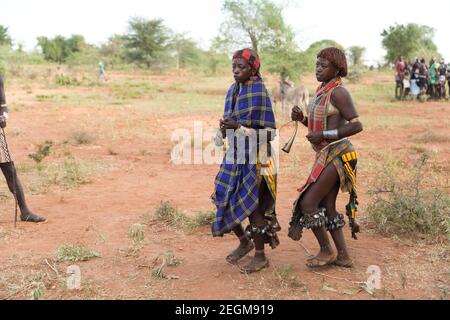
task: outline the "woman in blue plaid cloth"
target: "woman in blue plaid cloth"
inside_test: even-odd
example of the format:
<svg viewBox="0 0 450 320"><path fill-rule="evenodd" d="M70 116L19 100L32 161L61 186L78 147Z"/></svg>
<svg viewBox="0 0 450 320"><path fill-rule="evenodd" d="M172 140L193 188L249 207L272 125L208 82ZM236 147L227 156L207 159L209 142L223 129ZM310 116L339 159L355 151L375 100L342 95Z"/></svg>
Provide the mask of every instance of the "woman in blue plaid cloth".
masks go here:
<svg viewBox="0 0 450 320"><path fill-rule="evenodd" d="M235 81L228 91L225 102L224 117L220 121L219 141L226 137L229 144L218 174L215 180L215 190L211 198L217 209L216 217L212 227L212 236L221 236L232 231L236 235L240 242L239 246L226 257L227 262L234 265L254 249L255 253L254 258L240 270L244 273L251 273L259 271L269 266L269 262L264 253L265 242L275 249L279 242L276 232L281 229L276 218L275 210L276 188L276 168L272 155L270 143L274 138L275 120L269 95L259 73L260 65L260 60L256 52L250 49L244 49L236 52L233 57L232 68ZM245 231L241 223L248 217L250 222Z"/></svg>

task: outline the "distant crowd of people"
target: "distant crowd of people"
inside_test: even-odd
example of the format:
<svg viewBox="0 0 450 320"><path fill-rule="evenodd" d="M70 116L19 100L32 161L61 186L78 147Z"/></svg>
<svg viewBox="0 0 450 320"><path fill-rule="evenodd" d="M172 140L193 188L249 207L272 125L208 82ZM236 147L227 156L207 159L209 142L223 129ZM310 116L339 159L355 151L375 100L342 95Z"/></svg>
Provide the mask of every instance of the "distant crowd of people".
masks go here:
<svg viewBox="0 0 450 320"><path fill-rule="evenodd" d="M450 96L450 64L446 65L444 58L443 58L438 61L434 57L427 64L424 58L420 59L416 58L414 62L409 61L405 61L403 57L399 56L395 63L396 75L395 79L396 83L395 98L401 100L410 97L421 99L426 96L428 100L433 100L448 99Z"/></svg>

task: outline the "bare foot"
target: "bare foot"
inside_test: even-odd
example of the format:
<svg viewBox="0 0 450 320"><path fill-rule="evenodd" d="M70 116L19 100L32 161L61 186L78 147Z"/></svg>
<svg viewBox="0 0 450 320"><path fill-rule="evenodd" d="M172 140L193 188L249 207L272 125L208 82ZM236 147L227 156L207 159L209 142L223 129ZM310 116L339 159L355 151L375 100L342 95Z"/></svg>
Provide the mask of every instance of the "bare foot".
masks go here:
<svg viewBox="0 0 450 320"><path fill-rule="evenodd" d="M233 265L237 264L238 261L247 255L250 251L254 249L254 245L253 242L249 241L248 240L247 244L242 244L242 243L233 251L226 257L226 261L231 264Z"/></svg>
<svg viewBox="0 0 450 320"><path fill-rule="evenodd" d="M349 268L353 267L353 262L350 257L346 254L343 254L339 253L336 259L333 263L333 265L339 266L342 267Z"/></svg>
<svg viewBox="0 0 450 320"><path fill-rule="evenodd" d="M306 266L311 268L322 267L330 264L334 262L336 258L334 253L332 249L328 247L323 247L325 248L321 248L319 253L315 256L311 258L307 259L307 261Z"/></svg>
<svg viewBox="0 0 450 320"><path fill-rule="evenodd" d="M240 269L242 273L248 274L260 271L268 267L269 267L269 260L266 258L260 258L254 257L249 263Z"/></svg>
<svg viewBox="0 0 450 320"><path fill-rule="evenodd" d="M29 222L33 222L37 223L38 222L43 222L47 220L45 218L32 213L24 213L26 214L21 214L20 217L21 221Z"/></svg>

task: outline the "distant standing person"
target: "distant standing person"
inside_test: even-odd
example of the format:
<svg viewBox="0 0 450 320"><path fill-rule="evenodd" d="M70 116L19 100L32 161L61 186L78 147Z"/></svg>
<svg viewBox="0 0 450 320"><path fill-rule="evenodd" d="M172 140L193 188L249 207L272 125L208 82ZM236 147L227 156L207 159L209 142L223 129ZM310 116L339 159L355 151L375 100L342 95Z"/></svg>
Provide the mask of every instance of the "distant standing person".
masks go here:
<svg viewBox="0 0 450 320"><path fill-rule="evenodd" d="M396 62L395 63L396 74L395 79L396 83L395 94L396 99L400 100L403 96L403 88L404 90L403 84L403 80L405 68L406 66L402 56L399 56Z"/></svg>
<svg viewBox="0 0 450 320"><path fill-rule="evenodd" d="M448 72L448 68L446 64L445 65L445 60L442 58L440 62L440 65L438 69L439 79L439 98L441 99L445 99L446 97L446 79Z"/></svg>
<svg viewBox="0 0 450 320"><path fill-rule="evenodd" d="M20 217L22 221L35 222L40 222L45 221L45 218L37 215L31 212L26 203L23 189L15 168L14 163L10 158L7 149L6 139L3 130L0 130L0 167L4 176L5 176L10 192L14 194L15 192L21 214ZM5 94L3 78L0 74L0 127L5 129L8 116L8 111Z"/></svg>
<svg viewBox="0 0 450 320"><path fill-rule="evenodd" d="M101 80L107 81L106 76L105 63L101 60L101 62L100 60L98 64L99 74L98 79Z"/></svg>
<svg viewBox="0 0 450 320"><path fill-rule="evenodd" d="M433 57L430 61L430 65L428 71L428 79L429 89L430 99L436 99L437 95L436 84L437 86L437 67L436 62L434 58Z"/></svg>
<svg viewBox="0 0 450 320"><path fill-rule="evenodd" d="M426 93L427 91L427 67L425 63L425 59L423 57L420 61L419 72L419 81L420 93L419 97Z"/></svg>
<svg viewBox="0 0 450 320"><path fill-rule="evenodd" d="M448 89L449 95L449 100L450 98L450 62L447 67L447 84L449 88L448 87L449 91Z"/></svg>
<svg viewBox="0 0 450 320"><path fill-rule="evenodd" d="M406 68L404 72L403 82L403 86L404 90L402 99L406 99L410 94L411 90L411 82L410 78L411 78L410 68Z"/></svg>
<svg viewBox="0 0 450 320"><path fill-rule="evenodd" d="M418 72L420 67L420 63L419 58L418 59L416 56L415 61L412 67L411 74L411 79L415 79L418 80Z"/></svg>

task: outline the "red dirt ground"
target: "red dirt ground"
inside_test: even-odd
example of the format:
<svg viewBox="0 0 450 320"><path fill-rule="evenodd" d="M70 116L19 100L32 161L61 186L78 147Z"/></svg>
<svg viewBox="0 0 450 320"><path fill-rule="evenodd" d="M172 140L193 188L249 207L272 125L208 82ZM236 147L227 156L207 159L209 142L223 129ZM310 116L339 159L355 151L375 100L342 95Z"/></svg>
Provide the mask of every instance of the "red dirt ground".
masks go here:
<svg viewBox="0 0 450 320"><path fill-rule="evenodd" d="M306 232L300 243L286 237L292 203L297 195L295 189L305 178L312 163L312 153L303 140L304 132L299 133L294 153L301 159L302 173L283 172L283 164L280 171L277 210L283 229L280 233L281 245L276 249L267 251L272 266L263 272L252 275L242 275L237 268L226 264L224 258L237 242L232 236L212 239L208 225L190 233L170 228L145 216L152 215L162 201L170 201L179 209L189 215L214 209L209 199L218 165L176 166L170 162L170 131L179 126L189 127L194 120L203 120L213 126L217 120L215 115L195 114L180 116L159 116L122 109L103 109L90 107L60 108L30 99L26 104L28 109L12 112L7 132L20 131L18 135L8 134L9 141L16 163L29 162L27 154L35 150L35 145L46 139L63 141L84 122L94 123L108 117L118 119L114 129L118 132L129 124L143 128L153 137L143 140L119 134L112 143L101 128L94 129L98 137L92 145L70 147L71 153L79 157L114 163L114 168L101 175L94 175L90 183L71 189L52 188L50 192L38 195L27 194L28 202L33 210L46 216L48 221L42 224L18 223L17 229L13 229L13 202L9 196L0 204L0 299L30 299L34 286L31 277L39 271L47 274L42 299L337 299L448 299L449 279L448 248L380 236L364 226L358 241L350 239L349 229L345 228L348 246L355 263L354 269L332 267L311 272L305 265L306 257L317 250L317 245L311 232ZM377 149L393 150L411 147L415 144L412 137L424 132L424 127L407 127L398 132L393 129L367 131L353 140L362 157ZM65 290L66 268L71 263L54 261L55 251L64 243L83 245L101 253L101 257L85 262L73 263L80 266L82 275L82 290ZM436 123L437 131L448 134L448 105L412 103L408 108L409 116L419 120L441 118L447 123ZM153 258L171 249L182 261L180 266L163 269L166 274L176 276L176 279L157 279L151 275ZM382 271L382 288L371 295L359 285L367 279L366 269L371 265L378 265ZM146 223L144 246L133 253L127 234L128 229L134 223ZM362 166L359 171L361 216L369 200L368 185L371 178ZM436 145L442 164L449 160L449 149L449 143ZM287 264L292 269L285 277L275 272ZM347 199L347 195L339 195L338 208L343 209ZM394 116L404 114L406 107L399 110L390 110ZM12 93L16 97L26 94L18 89ZM371 114L382 114L383 110L371 111L361 108ZM292 156L282 154L282 163ZM110 155L109 148L113 148L117 155ZM287 128L284 136L290 136Z"/></svg>

